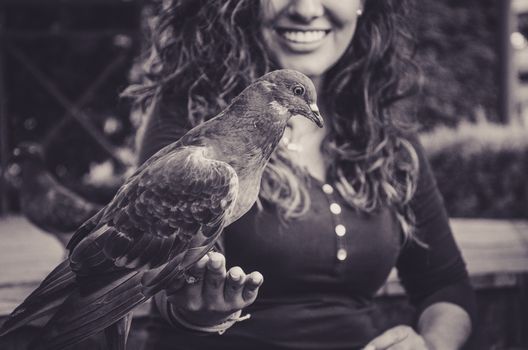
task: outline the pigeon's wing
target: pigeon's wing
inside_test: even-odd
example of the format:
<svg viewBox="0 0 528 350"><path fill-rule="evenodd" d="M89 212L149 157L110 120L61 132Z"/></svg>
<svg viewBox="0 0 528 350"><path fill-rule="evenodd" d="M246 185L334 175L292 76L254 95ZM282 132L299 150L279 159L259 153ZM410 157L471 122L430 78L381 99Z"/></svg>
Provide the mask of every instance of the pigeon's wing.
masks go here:
<svg viewBox="0 0 528 350"><path fill-rule="evenodd" d="M95 274L99 278L102 273L124 269L145 270L156 268L191 248L206 244L221 231L226 214L234 203L238 192L238 179L234 170L227 163L205 157L206 147L181 147L161 157L144 168L121 188L113 200L105 210L96 228L88 234L80 230L79 235L84 236L79 240L76 233L70 246L70 260L73 271L79 276L89 276Z"/></svg>
<svg viewBox="0 0 528 350"><path fill-rule="evenodd" d="M46 344L45 349L58 349L75 343L104 329L122 318L135 307L183 275L185 268L196 261L209 250L220 233L236 199L238 191L238 178L233 169L226 163L207 158L202 147L185 147L169 153L144 168L123 186L110 205L81 227L70 242L70 265L76 276L78 288L69 296L43 330L37 344Z"/></svg>

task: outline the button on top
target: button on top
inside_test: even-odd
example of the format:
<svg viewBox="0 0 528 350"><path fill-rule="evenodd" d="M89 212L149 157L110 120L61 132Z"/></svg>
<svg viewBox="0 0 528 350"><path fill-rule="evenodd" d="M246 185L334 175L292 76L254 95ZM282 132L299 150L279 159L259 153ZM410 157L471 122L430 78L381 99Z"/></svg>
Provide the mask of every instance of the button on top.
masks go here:
<svg viewBox="0 0 528 350"><path fill-rule="evenodd" d="M332 186L328 184L324 184L322 187L323 192L327 194L332 194L334 190Z"/></svg>
<svg viewBox="0 0 528 350"><path fill-rule="evenodd" d="M344 261L347 257L347 251L345 249L341 248L337 251L337 259L340 261Z"/></svg>
<svg viewBox="0 0 528 350"><path fill-rule="evenodd" d="M344 225L340 224L335 227L335 233L340 237L344 236L346 232L346 227Z"/></svg>
<svg viewBox="0 0 528 350"><path fill-rule="evenodd" d="M333 214L337 215L341 213L341 206L339 204L335 203L331 203L330 206L330 210Z"/></svg>

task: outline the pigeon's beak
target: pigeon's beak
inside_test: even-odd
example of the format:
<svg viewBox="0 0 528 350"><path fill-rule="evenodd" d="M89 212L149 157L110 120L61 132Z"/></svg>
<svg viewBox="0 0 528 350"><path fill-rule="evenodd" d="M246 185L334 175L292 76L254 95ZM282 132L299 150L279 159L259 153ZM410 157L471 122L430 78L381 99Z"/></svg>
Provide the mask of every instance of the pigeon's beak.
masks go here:
<svg viewBox="0 0 528 350"><path fill-rule="evenodd" d="M321 115L317 105L314 103L309 105L312 112L312 115L307 118L311 120L319 127L322 128L324 123Z"/></svg>

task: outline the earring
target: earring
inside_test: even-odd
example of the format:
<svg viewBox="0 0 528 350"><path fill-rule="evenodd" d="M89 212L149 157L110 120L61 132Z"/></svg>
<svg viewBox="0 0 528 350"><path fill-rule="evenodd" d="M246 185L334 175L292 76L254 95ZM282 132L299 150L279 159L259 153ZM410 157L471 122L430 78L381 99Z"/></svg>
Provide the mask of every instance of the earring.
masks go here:
<svg viewBox="0 0 528 350"><path fill-rule="evenodd" d="M358 17L362 15L363 13L363 11L360 7L356 12L356 13Z"/></svg>

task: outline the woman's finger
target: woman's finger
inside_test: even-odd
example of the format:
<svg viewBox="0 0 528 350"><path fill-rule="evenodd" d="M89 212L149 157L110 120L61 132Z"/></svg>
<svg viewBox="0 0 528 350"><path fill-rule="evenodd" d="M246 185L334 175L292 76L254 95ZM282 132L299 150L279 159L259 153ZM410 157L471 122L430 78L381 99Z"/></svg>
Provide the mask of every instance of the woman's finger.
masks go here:
<svg viewBox="0 0 528 350"><path fill-rule="evenodd" d="M185 274L185 279L188 285L194 285L198 282L204 281L203 280L203 279L205 272L205 268L209 260L209 256L206 254L197 262L189 267Z"/></svg>
<svg viewBox="0 0 528 350"><path fill-rule="evenodd" d="M194 295L198 296L201 294L203 282L206 270L206 267L209 261L209 256L205 254L205 256L201 258L198 262L194 264L187 270L185 274L186 285L187 295Z"/></svg>
<svg viewBox="0 0 528 350"><path fill-rule="evenodd" d="M227 273L224 289L224 298L227 304L231 304L235 308L243 305L236 305L243 301L242 296L242 290L246 279L246 275L240 267L236 266L231 268Z"/></svg>
<svg viewBox="0 0 528 350"><path fill-rule="evenodd" d="M391 328L370 342L363 350L381 350L386 349L405 340L409 335L414 332L411 327L402 325Z"/></svg>
<svg viewBox="0 0 528 350"><path fill-rule="evenodd" d="M194 309L200 308L202 296L202 288L206 267L210 257L206 255L194 264L186 271L183 286L172 288L172 286L167 289L168 300L182 307Z"/></svg>
<svg viewBox="0 0 528 350"><path fill-rule="evenodd" d="M262 284L264 279L261 273L257 272L253 272L247 276L242 294L242 296L247 305L251 304L255 299L258 293L258 289Z"/></svg>
<svg viewBox="0 0 528 350"><path fill-rule="evenodd" d="M212 251L209 255L209 260L206 266L202 292L203 294L204 302L209 305L223 303L224 283L226 277L225 260L223 255Z"/></svg>

